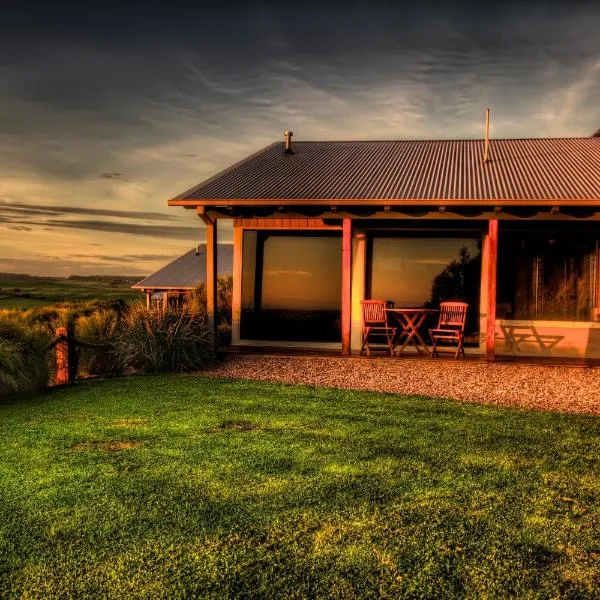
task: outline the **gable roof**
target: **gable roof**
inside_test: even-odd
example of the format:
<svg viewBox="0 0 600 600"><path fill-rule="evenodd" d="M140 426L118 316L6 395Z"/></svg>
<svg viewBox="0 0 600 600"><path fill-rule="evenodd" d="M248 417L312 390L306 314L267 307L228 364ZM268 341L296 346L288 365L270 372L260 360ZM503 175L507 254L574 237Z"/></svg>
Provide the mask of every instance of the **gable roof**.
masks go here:
<svg viewBox="0 0 600 600"><path fill-rule="evenodd" d="M194 248L132 286L136 289L194 289L201 282L206 281L206 244L200 244L198 249ZM218 274L232 273L233 248L231 244L219 244L217 254Z"/></svg>
<svg viewBox="0 0 600 600"><path fill-rule="evenodd" d="M423 140L403 141L293 142L293 154L285 154L283 142L273 144L170 200L171 205L195 205L261 203L302 204L364 201L368 203L383 201L414 203L421 201L463 201L467 204L476 202L529 201L600 201L600 138L495 139L490 141L490 163L482 162L484 141L480 140Z"/></svg>

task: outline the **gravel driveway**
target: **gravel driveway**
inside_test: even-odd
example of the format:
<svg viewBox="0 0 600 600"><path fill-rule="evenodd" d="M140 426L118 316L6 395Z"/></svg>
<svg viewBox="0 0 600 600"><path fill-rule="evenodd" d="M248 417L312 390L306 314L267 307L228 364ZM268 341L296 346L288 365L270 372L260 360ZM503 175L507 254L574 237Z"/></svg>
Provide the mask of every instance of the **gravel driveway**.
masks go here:
<svg viewBox="0 0 600 600"><path fill-rule="evenodd" d="M202 372L201 376L219 376L329 387L389 392L405 395L421 395L443 397L467 401L600 415L600 368L532 365L437 359L421 359L357 358L266 355L231 355L217 366Z"/></svg>

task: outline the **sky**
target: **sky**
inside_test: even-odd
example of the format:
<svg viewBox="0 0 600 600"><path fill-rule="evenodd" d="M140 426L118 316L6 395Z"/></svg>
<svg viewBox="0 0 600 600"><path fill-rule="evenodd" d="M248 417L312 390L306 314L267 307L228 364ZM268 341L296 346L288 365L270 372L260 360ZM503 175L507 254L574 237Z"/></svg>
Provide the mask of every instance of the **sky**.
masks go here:
<svg viewBox="0 0 600 600"><path fill-rule="evenodd" d="M492 137L589 136L600 127L600 2L457 2L297 2L202 3L197 9L148 3L94 8L20 2L4 5L0 22L0 271L48 275L93 274L147 275L205 238L202 224L193 211L167 206L168 199L266 145L281 139L284 129L292 129L296 140L467 138L482 137L484 108L490 107ZM220 224L220 241L231 242L231 224Z"/></svg>

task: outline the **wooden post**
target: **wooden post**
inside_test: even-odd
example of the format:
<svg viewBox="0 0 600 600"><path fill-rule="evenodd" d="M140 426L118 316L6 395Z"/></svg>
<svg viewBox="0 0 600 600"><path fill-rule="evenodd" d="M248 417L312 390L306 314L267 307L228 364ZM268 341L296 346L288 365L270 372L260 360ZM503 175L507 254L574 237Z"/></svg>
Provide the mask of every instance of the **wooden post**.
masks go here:
<svg viewBox="0 0 600 600"><path fill-rule="evenodd" d="M69 349L67 340L64 340L57 343L55 347L56 357L56 371L55 384L58 385L69 383ZM56 336L58 337L62 336L67 337L67 327L60 327L56 329Z"/></svg>
<svg viewBox="0 0 600 600"><path fill-rule="evenodd" d="M351 354L351 327L352 305L351 301L352 291L352 278L351 274L352 266L352 223L351 219L343 219L342 234L342 294L341 313L342 355L347 356Z"/></svg>
<svg viewBox="0 0 600 600"><path fill-rule="evenodd" d="M150 291L146 291L146 306L147 310L149 310L151 305L151 293Z"/></svg>
<svg viewBox="0 0 600 600"><path fill-rule="evenodd" d="M217 340L217 242L217 223L215 219L206 220L206 286L207 308L207 314L209 330L212 335L215 345Z"/></svg>
<svg viewBox="0 0 600 600"><path fill-rule="evenodd" d="M354 228L353 233L352 256L352 311L351 334L351 350L359 350L362 343L362 336L363 318L361 301L365 299L366 287L366 255L367 239L365 231Z"/></svg>
<svg viewBox="0 0 600 600"><path fill-rule="evenodd" d="M497 278L498 235L498 219L490 219L488 227L487 286L488 284L486 320L486 361L495 361L495 334Z"/></svg>

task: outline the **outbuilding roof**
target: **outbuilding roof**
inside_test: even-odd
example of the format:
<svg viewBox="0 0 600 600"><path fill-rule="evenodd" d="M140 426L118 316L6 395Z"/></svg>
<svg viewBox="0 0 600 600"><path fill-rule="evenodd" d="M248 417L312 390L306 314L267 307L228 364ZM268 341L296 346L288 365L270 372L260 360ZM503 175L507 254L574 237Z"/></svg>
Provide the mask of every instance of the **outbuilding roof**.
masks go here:
<svg viewBox="0 0 600 600"><path fill-rule="evenodd" d="M372 203L383 201L391 203L413 204L443 201L460 204L485 203L516 203L523 204L600 202L600 137L580 138L496 139L490 141L490 162L483 162L484 141L480 140L342 141L308 142L292 142L293 154L285 154L283 142L273 144L170 200L170 205L324 204L336 201L341 204Z"/></svg>
<svg viewBox="0 0 600 600"><path fill-rule="evenodd" d="M179 289L183 290L196 288L201 281L206 281L206 246L202 244L184 254L131 287L138 289ZM219 244L217 264L219 274L231 273L233 250L231 244Z"/></svg>

